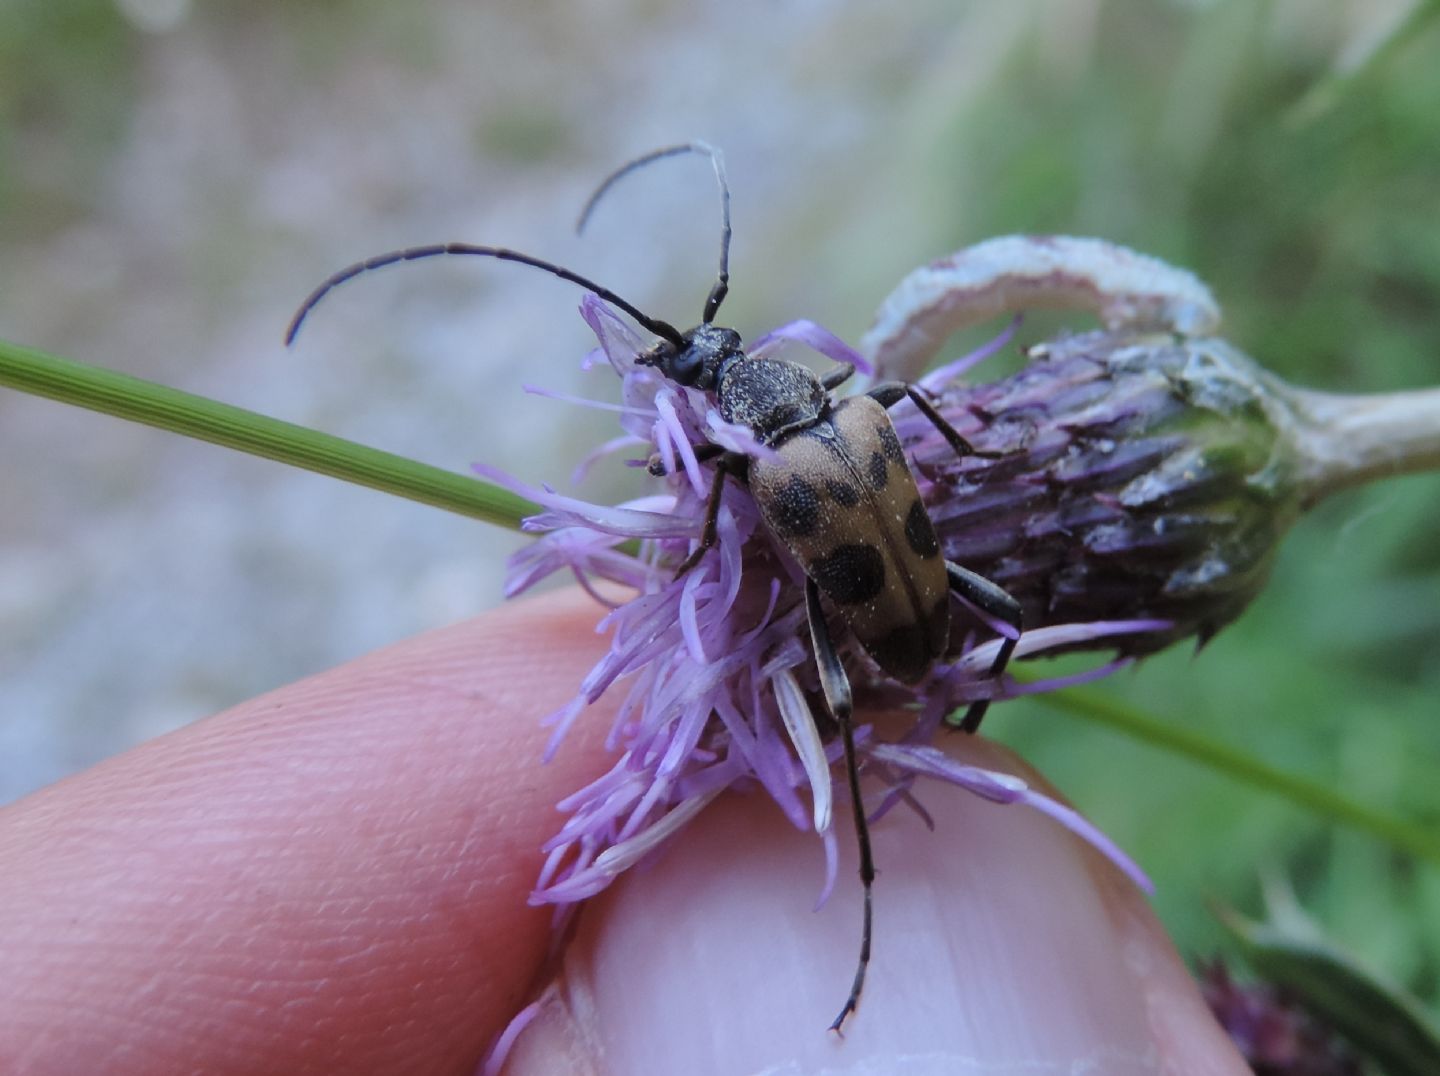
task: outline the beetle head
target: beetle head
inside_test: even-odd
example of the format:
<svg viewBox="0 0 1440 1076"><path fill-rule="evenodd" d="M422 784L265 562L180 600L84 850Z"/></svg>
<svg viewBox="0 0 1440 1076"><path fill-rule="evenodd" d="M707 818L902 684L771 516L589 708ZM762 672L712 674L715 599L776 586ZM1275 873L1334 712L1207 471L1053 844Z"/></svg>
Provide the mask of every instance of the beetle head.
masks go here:
<svg viewBox="0 0 1440 1076"><path fill-rule="evenodd" d="M667 378L681 385L704 391L714 391L723 367L734 359L743 358L741 337L735 330L703 324L683 333L681 345L666 339L658 341L635 359L638 365L655 367Z"/></svg>

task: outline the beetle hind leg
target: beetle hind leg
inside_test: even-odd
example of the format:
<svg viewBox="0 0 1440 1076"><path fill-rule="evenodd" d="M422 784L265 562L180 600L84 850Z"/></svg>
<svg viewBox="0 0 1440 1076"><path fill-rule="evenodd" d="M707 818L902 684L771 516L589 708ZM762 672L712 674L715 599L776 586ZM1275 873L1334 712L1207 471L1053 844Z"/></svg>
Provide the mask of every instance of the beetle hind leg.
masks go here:
<svg viewBox="0 0 1440 1076"><path fill-rule="evenodd" d="M989 616L1014 628L1017 633L1015 637L1004 637L987 673L990 678L997 681L1003 673L1018 643L1018 635L1023 629L1022 609L1018 601L1004 589L983 576L947 560L946 566L950 589ZM946 723L967 733L976 732L991 702L989 698L973 701L959 721L947 717Z"/></svg>
<svg viewBox="0 0 1440 1076"><path fill-rule="evenodd" d="M872 926L872 891L875 874L868 824L860 789L852 722L853 698L850 684L826 625L817 585L812 579L806 578L806 601L810 633L822 690L829 711L841 731L848 782L859 849L859 872L863 887L863 920L860 950L855 974L849 994L840 1012L830 1026L830 1030L840 1033L845 1020L856 1010L863 988L871 952Z"/></svg>

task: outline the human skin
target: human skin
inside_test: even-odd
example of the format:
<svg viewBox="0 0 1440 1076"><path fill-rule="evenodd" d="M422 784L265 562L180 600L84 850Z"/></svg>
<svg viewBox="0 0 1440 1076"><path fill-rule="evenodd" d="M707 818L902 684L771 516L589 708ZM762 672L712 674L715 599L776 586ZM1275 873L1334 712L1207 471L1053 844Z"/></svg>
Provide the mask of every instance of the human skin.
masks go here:
<svg viewBox="0 0 1440 1076"><path fill-rule="evenodd" d="M470 1073L518 1009L543 986L551 910L526 904L544 842L559 826L555 802L614 764L602 743L611 716L603 701L581 718L550 765L537 763L548 734L537 720L566 702L604 646L589 599L571 590L519 603L388 648L180 729L0 810L0 1072L21 1073ZM686 1073L807 1072L1246 1073L1139 893L1090 849L1032 811L983 803L962 792L926 786L923 798L939 824L931 834L902 809L876 826L876 953L864 999L841 1039L824 1030L847 991L858 939L859 895L844 827L840 883L824 910L812 911L823 875L822 850L759 794L721 796L650 867L632 871L588 907L535 1021L520 1037L507 1072ZM950 746L970 761L1034 777L1014 758L982 740L953 736Z"/></svg>

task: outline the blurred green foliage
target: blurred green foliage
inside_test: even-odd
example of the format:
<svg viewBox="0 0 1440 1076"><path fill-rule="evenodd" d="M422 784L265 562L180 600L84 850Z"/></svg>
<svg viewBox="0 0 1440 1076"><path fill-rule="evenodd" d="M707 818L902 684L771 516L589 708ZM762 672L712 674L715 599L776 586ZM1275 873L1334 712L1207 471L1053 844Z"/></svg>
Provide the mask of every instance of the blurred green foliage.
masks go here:
<svg viewBox="0 0 1440 1076"><path fill-rule="evenodd" d="M52 231L86 209L107 159L125 131L135 74L135 32L109 0L9 0L0 6L0 238L20 239Z"/></svg>

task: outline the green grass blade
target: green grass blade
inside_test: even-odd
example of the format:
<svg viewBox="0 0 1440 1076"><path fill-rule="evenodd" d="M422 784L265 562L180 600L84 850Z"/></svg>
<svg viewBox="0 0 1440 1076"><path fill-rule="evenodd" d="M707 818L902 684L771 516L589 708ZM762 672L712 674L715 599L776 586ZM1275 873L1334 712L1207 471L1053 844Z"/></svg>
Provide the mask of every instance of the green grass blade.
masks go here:
<svg viewBox="0 0 1440 1076"><path fill-rule="evenodd" d="M1284 115L1285 122L1294 129L1317 120L1335 108L1354 84L1381 68L1399 51L1428 29L1440 16L1440 0L1417 0L1406 14L1395 22L1383 37L1372 43L1360 62L1346 68L1337 68L1311 87Z"/></svg>
<svg viewBox="0 0 1440 1076"><path fill-rule="evenodd" d="M444 470L326 434L124 374L54 356L0 341L0 385L112 415L306 469L516 530L524 517L539 512L538 506L503 489L470 476Z"/></svg>
<svg viewBox="0 0 1440 1076"><path fill-rule="evenodd" d="M1281 797L1313 813L1366 832L1420 858L1440 865L1440 833L1349 800L1323 784L1279 770L1233 747L1175 723L1160 721L1137 707L1089 688L1070 688L1037 696L1035 700L1071 715L1116 730L1217 771L1233 779Z"/></svg>

